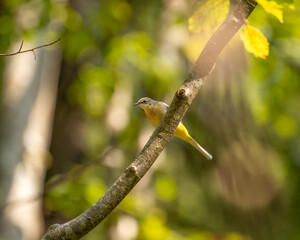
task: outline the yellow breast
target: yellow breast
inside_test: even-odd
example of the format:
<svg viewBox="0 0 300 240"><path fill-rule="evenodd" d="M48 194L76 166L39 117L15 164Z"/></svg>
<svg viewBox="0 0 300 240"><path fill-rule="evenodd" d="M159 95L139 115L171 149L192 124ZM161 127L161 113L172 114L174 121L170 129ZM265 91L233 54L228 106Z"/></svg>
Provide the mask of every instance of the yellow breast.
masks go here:
<svg viewBox="0 0 300 240"><path fill-rule="evenodd" d="M158 105L147 106L143 106L144 111L146 116L150 122L155 128L158 126L162 119L166 111L166 107L165 109L164 106ZM174 136L178 137L188 142L189 142L191 138L187 130L184 125L180 122L177 128L174 133Z"/></svg>
<svg viewBox="0 0 300 240"><path fill-rule="evenodd" d="M162 119L164 114L163 110L162 110L158 107L153 106L151 107L144 108L144 109L146 116L152 125L156 128L159 124Z"/></svg>

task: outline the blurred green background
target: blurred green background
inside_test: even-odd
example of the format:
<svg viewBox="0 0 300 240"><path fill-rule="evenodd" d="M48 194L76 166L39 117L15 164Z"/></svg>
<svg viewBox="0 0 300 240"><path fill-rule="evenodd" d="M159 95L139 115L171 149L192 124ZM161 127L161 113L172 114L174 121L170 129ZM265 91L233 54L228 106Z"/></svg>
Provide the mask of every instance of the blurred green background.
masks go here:
<svg viewBox="0 0 300 240"><path fill-rule="evenodd" d="M48 43L61 37L60 42L48 48L36 50L37 60L32 53L0 58L1 84L0 181L1 239L38 239L51 224L67 222L94 204L134 159L147 141L153 130L141 109L131 106L140 98L146 96L169 103L191 68L206 42L224 18L224 1L212 0L204 16L199 18L199 26L206 26L197 34L188 32L188 19L193 13L194 1L177 0L151 1L127 0L43 0L11 1L0 0L0 51L4 53L16 51L24 39L24 49ZM183 120L191 135L214 156L213 161L208 161L189 145L181 140L173 138L152 168L120 205L97 227L82 239L89 240L133 240L228 240L255 239L269 240L300 239L300 110L300 49L299 10L300 0L295 0L295 10L284 6L284 24L258 6L249 18L249 22L262 31L270 43L270 54L266 60L258 59L246 52L237 33L220 56L214 71L194 101Z"/></svg>

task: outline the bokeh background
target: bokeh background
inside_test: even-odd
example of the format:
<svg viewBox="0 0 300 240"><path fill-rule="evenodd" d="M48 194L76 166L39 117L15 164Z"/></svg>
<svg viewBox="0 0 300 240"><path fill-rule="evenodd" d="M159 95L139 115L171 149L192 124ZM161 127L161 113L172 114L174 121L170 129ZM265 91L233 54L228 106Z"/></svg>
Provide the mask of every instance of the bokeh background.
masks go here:
<svg viewBox="0 0 300 240"><path fill-rule="evenodd" d="M226 0L203 1L208 7L199 18L200 33L188 32L188 20L195 10L195 1L175 0L151 1L129 0L43 0L0 0L0 53L17 51L23 39L25 49L61 39L59 43L36 51L36 61L32 53L0 58L1 86L0 178L1 182L0 201L0 239L38 240L51 224L67 222L94 204L138 154L153 131L141 109L131 106L140 98L146 96L169 103L191 68L206 42L222 21L228 8ZM295 10L284 6L284 23L280 23L274 16L268 14L258 5L248 21L263 32L270 43L270 54L266 60L258 59L246 52L238 33L222 53L214 71L192 104L183 121L194 138L214 156L213 161L208 161L189 145L181 140L173 138L151 169L124 201L97 227L82 239L89 240L220 240L260 239L267 240L300 239L300 63L299 0L295 0Z"/></svg>

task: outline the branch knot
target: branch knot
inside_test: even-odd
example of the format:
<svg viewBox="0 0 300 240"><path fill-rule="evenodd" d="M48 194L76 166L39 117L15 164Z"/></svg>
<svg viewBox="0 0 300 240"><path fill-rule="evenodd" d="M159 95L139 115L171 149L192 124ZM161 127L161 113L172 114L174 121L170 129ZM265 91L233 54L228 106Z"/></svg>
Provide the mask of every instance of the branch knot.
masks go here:
<svg viewBox="0 0 300 240"><path fill-rule="evenodd" d="M133 165L128 168L129 172L139 179L140 180L141 179L139 175L138 174L138 168L135 166Z"/></svg>

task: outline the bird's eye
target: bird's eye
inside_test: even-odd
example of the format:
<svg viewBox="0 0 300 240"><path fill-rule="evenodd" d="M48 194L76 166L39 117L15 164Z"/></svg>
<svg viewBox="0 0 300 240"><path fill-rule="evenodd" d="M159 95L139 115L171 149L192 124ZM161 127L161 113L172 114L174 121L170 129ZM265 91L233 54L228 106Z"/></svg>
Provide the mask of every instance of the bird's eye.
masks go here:
<svg viewBox="0 0 300 240"><path fill-rule="evenodd" d="M142 103L146 103L148 101L144 100L143 99Z"/></svg>

